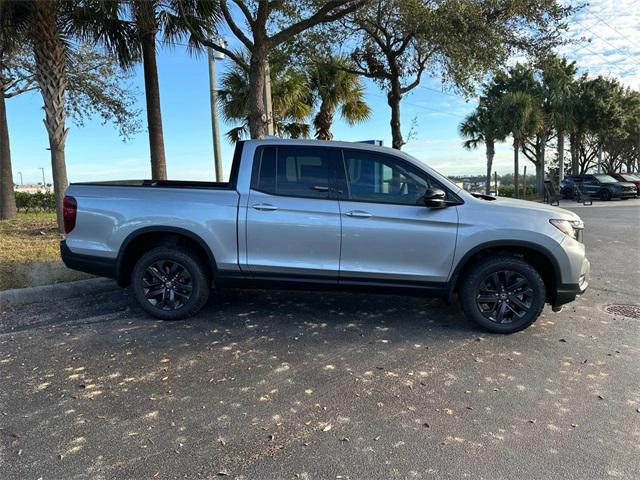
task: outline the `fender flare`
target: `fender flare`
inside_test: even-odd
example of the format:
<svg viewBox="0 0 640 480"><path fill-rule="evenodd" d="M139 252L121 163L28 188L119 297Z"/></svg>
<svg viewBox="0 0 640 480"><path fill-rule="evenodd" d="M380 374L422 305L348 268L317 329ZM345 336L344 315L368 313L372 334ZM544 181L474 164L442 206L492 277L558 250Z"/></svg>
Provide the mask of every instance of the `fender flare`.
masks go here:
<svg viewBox="0 0 640 480"><path fill-rule="evenodd" d="M552 265L556 284L556 287L561 284L561 270L557 260L550 250L538 244L532 242L516 240L496 240L482 243L474 247L465 254L456 265L452 272L448 283L447 300L451 301L454 291L459 279L462 270L474 256L484 250L505 247L509 248L518 247L524 247L535 251L543 255Z"/></svg>
<svg viewBox="0 0 640 480"><path fill-rule="evenodd" d="M162 233L182 235L196 242L203 250L207 255L213 274L217 271L217 264L214 256L210 248L200 236L186 229L178 227L158 225L154 225L137 229L132 232L125 238L120 247L116 259L116 278L119 285L125 285L127 280L123 278L124 272L123 262L129 245L140 236L149 233Z"/></svg>

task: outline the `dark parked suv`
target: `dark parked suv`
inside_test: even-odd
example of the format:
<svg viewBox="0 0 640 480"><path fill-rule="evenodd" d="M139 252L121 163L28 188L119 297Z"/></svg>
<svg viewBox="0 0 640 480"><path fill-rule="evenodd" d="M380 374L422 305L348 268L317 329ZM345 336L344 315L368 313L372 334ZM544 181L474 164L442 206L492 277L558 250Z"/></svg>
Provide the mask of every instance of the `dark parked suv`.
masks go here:
<svg viewBox="0 0 640 480"><path fill-rule="evenodd" d="M561 182L560 187L563 197L568 198L573 198L576 186L580 188L584 193L588 193L591 197L595 197L604 200L610 200L613 198L619 198L623 199L637 197L637 188L633 183L625 182L620 182L611 176L603 174L589 174L585 175L574 175L568 176Z"/></svg>

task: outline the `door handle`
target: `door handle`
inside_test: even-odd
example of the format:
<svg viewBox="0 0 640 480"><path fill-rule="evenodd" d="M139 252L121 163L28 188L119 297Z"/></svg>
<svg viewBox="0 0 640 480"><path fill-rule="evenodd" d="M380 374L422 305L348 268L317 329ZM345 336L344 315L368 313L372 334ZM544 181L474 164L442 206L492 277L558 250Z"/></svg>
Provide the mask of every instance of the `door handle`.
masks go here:
<svg viewBox="0 0 640 480"><path fill-rule="evenodd" d="M313 186L312 189L317 191L320 192L327 192L329 191L329 187L327 186L322 186L316 185L318 186Z"/></svg>
<svg viewBox="0 0 640 480"><path fill-rule="evenodd" d="M355 211L350 211L345 213L346 216L357 218L369 218L373 215L372 214L367 212L358 210L353 210Z"/></svg>
<svg viewBox="0 0 640 480"><path fill-rule="evenodd" d="M263 204L258 204L252 205L252 208L256 210L263 211L274 211L278 209L278 207L274 205L268 204Z"/></svg>

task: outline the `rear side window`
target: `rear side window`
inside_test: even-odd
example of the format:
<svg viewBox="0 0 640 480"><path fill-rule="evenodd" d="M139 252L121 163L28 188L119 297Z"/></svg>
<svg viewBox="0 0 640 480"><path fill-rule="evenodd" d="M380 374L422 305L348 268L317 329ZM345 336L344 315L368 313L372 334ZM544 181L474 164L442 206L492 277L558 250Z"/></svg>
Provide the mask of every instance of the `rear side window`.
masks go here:
<svg viewBox="0 0 640 480"><path fill-rule="evenodd" d="M329 157L327 149L321 149L310 147L264 147L254 166L254 173L252 181L252 188L269 194L291 196L322 198L328 198L329 192Z"/></svg>

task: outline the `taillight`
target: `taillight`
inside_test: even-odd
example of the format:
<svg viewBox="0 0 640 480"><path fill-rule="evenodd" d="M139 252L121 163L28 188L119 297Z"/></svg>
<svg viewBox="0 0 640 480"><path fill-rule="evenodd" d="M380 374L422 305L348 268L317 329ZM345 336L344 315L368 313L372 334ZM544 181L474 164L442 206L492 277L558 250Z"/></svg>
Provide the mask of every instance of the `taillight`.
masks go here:
<svg viewBox="0 0 640 480"><path fill-rule="evenodd" d="M71 196L65 196L63 202L63 214L64 232L67 234L71 232L74 228L76 224L77 208L77 202L75 198Z"/></svg>

